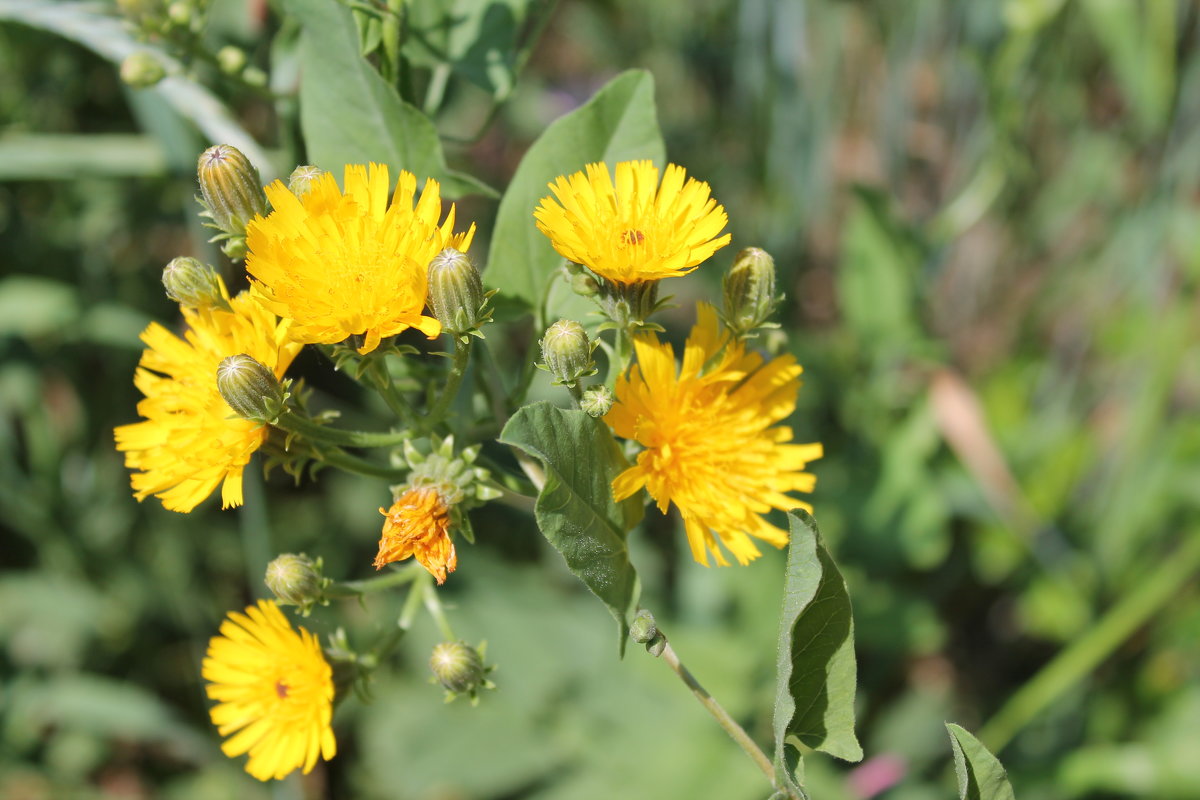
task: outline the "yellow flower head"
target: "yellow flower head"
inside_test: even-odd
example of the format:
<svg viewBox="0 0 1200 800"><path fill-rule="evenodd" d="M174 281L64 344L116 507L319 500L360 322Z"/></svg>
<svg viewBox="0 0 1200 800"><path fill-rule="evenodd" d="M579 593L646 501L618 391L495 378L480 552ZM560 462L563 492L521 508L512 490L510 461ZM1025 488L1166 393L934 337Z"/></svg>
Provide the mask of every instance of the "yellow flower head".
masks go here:
<svg viewBox="0 0 1200 800"><path fill-rule="evenodd" d="M378 570L387 564L414 556L423 567L436 578L438 584L443 584L448 573L454 571L457 565L456 550L449 535L450 515L449 506L437 490L429 487L408 489L388 510L378 509L386 517L377 555L373 564Z"/></svg>
<svg viewBox="0 0 1200 800"><path fill-rule="evenodd" d="M786 494L793 491L811 492L816 478L804 470L808 462L822 456L821 444L791 444L792 429L777 424L793 412L802 369L790 355L765 362L719 328L716 311L709 305L698 305L698 320L685 345L682 364L677 373L673 348L650 334L635 336L637 365L617 380L615 404L604 419L616 434L644 445L635 464L613 480L613 495L619 502L645 487L662 512L673 502L681 512L694 559L708 566L707 548L720 566L729 564L717 546L717 537L742 565L761 555L749 537L760 538L779 548L787 543L787 533L766 521L762 515L773 509L811 508Z"/></svg>
<svg viewBox="0 0 1200 800"><path fill-rule="evenodd" d="M667 167L660 187L658 169L649 161L618 162L615 184L605 163L587 164L586 171L559 177L549 185L558 201L546 196L534 213L538 229L549 237L556 251L571 261L582 264L609 281L628 285L687 274L731 241L731 235L718 236L728 221L725 211L710 195L709 184L686 177L685 168L672 164Z"/></svg>
<svg viewBox="0 0 1200 800"><path fill-rule="evenodd" d="M158 496L169 511L189 512L221 485L223 508L242 504L242 476L245 465L269 435L266 427L238 417L217 391L216 369L225 357L242 353L252 356L281 378L302 346L289 341L285 325L246 292L230 300L231 312L215 307L203 309L181 308L189 329L182 340L155 322L140 335L146 346L133 382L145 396L137 408L144 421L115 428L117 449L125 452L125 465L134 471L130 481L139 502L149 495ZM222 297L229 297L223 283L219 287Z"/></svg>
<svg viewBox="0 0 1200 800"><path fill-rule="evenodd" d="M372 352L382 339L414 327L433 339L442 328L435 318L421 314L426 303L428 262L446 247L466 252L473 238L474 225L465 233L454 234L455 209L452 204L443 224L438 223L442 208L438 183L430 178L415 205L417 181L413 174L402 170L389 204L389 177L386 165L346 165L343 194L330 172L315 178L299 199L279 180L264 190L274 210L265 218L257 217L248 224L246 268L264 294L263 303L278 315L294 320L290 336L303 343L338 343L355 334L365 336L359 353Z"/></svg>
<svg viewBox="0 0 1200 800"><path fill-rule="evenodd" d="M221 749L230 758L249 753L246 771L259 780L281 779L299 767L307 775L319 757L329 761L336 753L336 743L330 725L334 695L332 672L315 635L301 627L297 633L274 601L261 600L241 613L231 611L220 627L220 635L211 639L202 667L208 697L219 702L209 713L221 736L228 737Z"/></svg>

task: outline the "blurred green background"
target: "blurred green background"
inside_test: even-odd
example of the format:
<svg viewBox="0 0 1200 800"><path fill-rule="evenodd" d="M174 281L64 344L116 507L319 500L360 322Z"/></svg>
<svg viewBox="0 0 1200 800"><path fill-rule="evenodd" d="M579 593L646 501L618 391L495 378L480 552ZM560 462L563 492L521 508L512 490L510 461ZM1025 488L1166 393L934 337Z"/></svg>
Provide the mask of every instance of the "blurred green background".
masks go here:
<svg viewBox="0 0 1200 800"><path fill-rule="evenodd" d="M998 751L1020 798L1200 798L1200 599L1195 581L1200 493L1200 296L1200 8L1171 0L702 0L679 2L485 2L492 25L549 21L513 93L489 121L493 92L456 79L438 121L451 164L502 189L533 138L622 69L651 71L670 159L709 183L730 214L734 245L673 289L683 302L666 322L678 331L691 322L690 299L714 292L736 248L757 244L775 254L786 298L781 321L806 372L796 438L826 444L813 505L848 582L857 620L860 734L868 760L854 768L814 754L805 761L815 799L953 797L944 719L962 723ZM491 507L472 513L478 539L445 589L460 636L486 641L499 688L478 705L444 704L424 665L437 633L422 619L393 670L377 677L372 705L348 701L335 719L340 755L307 777L261 786L220 754L198 674L201 656L222 615L262 593L261 569L280 550L323 555L332 575L363 577L379 533L383 484L326 473L314 485L247 476L247 507L222 513L212 501L188 517L133 502L111 428L135 420L137 334L150 319L175 320L157 276L180 253L218 260L193 211L195 155L211 142L156 92L125 88L113 63L74 42L16 21L29 0L0 0L0 798L400 798L409 799L765 798L763 779L662 665L634 650L617 662L610 619L522 516ZM692 563L672 519L652 518L634 540L646 596L698 678L765 744L770 728L782 554L770 552L747 568L706 570ZM238 45L285 90L296 81L286 48L295 28L261 0L214 0L205 39ZM274 102L215 76L209 82L283 168L302 160L293 101ZM366 641L396 612L396 597L319 611L304 624L324 635L340 623ZM367 402L309 354L296 367L329 404ZM469 197L459 208L488 234L496 203Z"/></svg>

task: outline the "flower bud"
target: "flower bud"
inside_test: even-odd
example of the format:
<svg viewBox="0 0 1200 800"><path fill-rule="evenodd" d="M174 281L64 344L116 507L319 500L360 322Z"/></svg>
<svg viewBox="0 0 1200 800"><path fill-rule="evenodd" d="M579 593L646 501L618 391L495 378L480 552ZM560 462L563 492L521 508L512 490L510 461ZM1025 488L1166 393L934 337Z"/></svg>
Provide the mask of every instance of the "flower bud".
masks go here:
<svg viewBox="0 0 1200 800"><path fill-rule="evenodd" d="M288 189L298 198L303 197L313 186L317 180L326 171L311 165L302 165L296 167L288 178Z"/></svg>
<svg viewBox="0 0 1200 800"><path fill-rule="evenodd" d="M656 632L654 635L645 645L647 652L654 657L660 657L664 651L667 643L665 636L660 632Z"/></svg>
<svg viewBox="0 0 1200 800"><path fill-rule="evenodd" d="M231 310L223 291L221 281L215 268L189 257L178 257L171 260L162 271L162 282L167 296L181 305L192 308L207 308L216 306L227 310Z"/></svg>
<svg viewBox="0 0 1200 800"><path fill-rule="evenodd" d="M600 286L595 277L587 273L581 272L571 276L570 281L571 288L574 293L584 297L594 297L600 293Z"/></svg>
<svg viewBox="0 0 1200 800"><path fill-rule="evenodd" d="M444 331L453 334L461 334L478 328L488 318L485 298L479 271L466 255L453 248L446 248L431 260L428 269L428 303L433 314L442 325Z"/></svg>
<svg viewBox="0 0 1200 800"><path fill-rule="evenodd" d="M485 678L487 672L481 654L474 648L464 642L442 642L434 647L430 660L430 667L438 682L452 695L466 694L474 696L478 689L486 686L487 682Z"/></svg>
<svg viewBox="0 0 1200 800"><path fill-rule="evenodd" d="M216 145L205 150L198 159L197 173L204 206L214 226L227 235L219 238L244 239L246 224L256 215L265 215L267 211L266 201L258 171L242 153L231 145Z"/></svg>
<svg viewBox="0 0 1200 800"><path fill-rule="evenodd" d="M137 51L126 57L120 67L120 76L123 82L134 88L148 88L157 84L166 77L166 70L162 63L151 53L147 51Z"/></svg>
<svg viewBox="0 0 1200 800"><path fill-rule="evenodd" d="M196 19L196 11L191 4L182 0L178 0L167 5L167 17L171 24L181 28L189 28Z"/></svg>
<svg viewBox="0 0 1200 800"><path fill-rule="evenodd" d="M562 319L550 326L545 333L541 343L544 367L554 378L554 383L573 387L580 378L596 373L596 368L591 356L593 347L589 341L583 326L578 322Z"/></svg>
<svg viewBox="0 0 1200 800"><path fill-rule="evenodd" d="M726 321L735 334L740 335L760 327L771 316L777 301L775 294L775 266L772 257L765 251L759 248L746 248L738 253L732 266L723 278L724 313Z"/></svg>
<svg viewBox="0 0 1200 800"><path fill-rule="evenodd" d="M280 555L268 564L264 579L267 586L281 603L299 606L303 614L311 609L312 605L325 602L324 589L331 581L322 577L322 563L320 558L314 561L305 554L289 554Z"/></svg>
<svg viewBox="0 0 1200 800"><path fill-rule="evenodd" d="M216 55L217 64L222 73L229 75L236 75L241 72L247 63L247 56L244 50L238 47L231 45L226 45L219 50Z"/></svg>
<svg viewBox="0 0 1200 800"><path fill-rule="evenodd" d="M656 622L652 613L642 608L638 612L630 627L630 635L636 643L648 643L656 636L657 632Z"/></svg>
<svg viewBox="0 0 1200 800"><path fill-rule="evenodd" d="M611 408L614 402L614 395L611 389L604 385L590 387L583 391L580 403L581 407L586 413L595 418L603 417Z"/></svg>
<svg viewBox="0 0 1200 800"><path fill-rule="evenodd" d="M216 379L218 391L230 407L241 417L252 421L269 423L277 419L283 409L285 398L283 387L270 369L247 354L238 354L223 359L217 369Z"/></svg>

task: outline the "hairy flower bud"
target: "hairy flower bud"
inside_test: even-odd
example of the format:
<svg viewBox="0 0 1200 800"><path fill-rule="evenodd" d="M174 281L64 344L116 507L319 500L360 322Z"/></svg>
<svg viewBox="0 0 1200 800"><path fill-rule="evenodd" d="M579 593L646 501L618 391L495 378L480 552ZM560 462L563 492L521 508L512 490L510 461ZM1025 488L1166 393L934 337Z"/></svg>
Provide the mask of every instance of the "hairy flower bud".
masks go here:
<svg viewBox="0 0 1200 800"><path fill-rule="evenodd" d="M476 329L488 319L485 297L479 272L467 255L453 248L446 248L433 258L428 267L428 304L434 316L442 325L444 331L453 334L462 334Z"/></svg>
<svg viewBox="0 0 1200 800"><path fill-rule="evenodd" d="M777 299L775 292L775 266L772 257L765 251L759 248L746 248L739 252L735 258L732 266L723 278L724 314L726 322L736 335L741 335L760 327L773 313Z"/></svg>
<svg viewBox="0 0 1200 800"><path fill-rule="evenodd" d="M281 603L299 606L302 613L307 613L312 605L325 602L324 589L331 581L322 576L322 563L320 558L314 561L305 554L293 554L289 553L280 555L268 564L264 579L267 586Z"/></svg>
<svg viewBox="0 0 1200 800"><path fill-rule="evenodd" d="M576 321L562 319L550 326L541 341L544 368L548 370L554 378L554 383L573 387L579 379L595 373L596 369L592 356L593 346L590 342L582 325Z"/></svg>
<svg viewBox="0 0 1200 800"><path fill-rule="evenodd" d="M495 688L493 683L485 678L492 668L485 666L482 651L483 645L479 650L461 641L456 642L442 642L434 647L430 661L430 667L436 679L447 691L447 700L451 700L459 695L466 694L476 703L479 689Z"/></svg>
<svg viewBox="0 0 1200 800"><path fill-rule="evenodd" d="M648 643L657 635L657 629L655 619L652 613L645 609L640 609L630 626L629 634L634 641L640 643Z"/></svg>
<svg viewBox="0 0 1200 800"><path fill-rule="evenodd" d="M222 73L233 76L241 72L245 67L247 63L247 56L244 50L233 45L226 45L219 50L216 55L217 64Z"/></svg>
<svg viewBox="0 0 1200 800"><path fill-rule="evenodd" d="M134 88L148 88L157 84L166 77L166 70L162 63L151 53L147 51L138 51L131 54L124 59L120 67L120 76L123 82Z"/></svg>
<svg viewBox="0 0 1200 800"><path fill-rule="evenodd" d="M582 409L591 416L596 418L603 417L611 408L614 402L614 395L611 389L604 385L590 387L583 391L580 403Z"/></svg>
<svg viewBox="0 0 1200 800"><path fill-rule="evenodd" d="M312 187L315 182L325 171L315 166L309 165L302 165L296 167L288 178L288 189L298 198L303 197Z"/></svg>
<svg viewBox="0 0 1200 800"><path fill-rule="evenodd" d="M222 291L221 281L215 268L190 257L178 257L171 260L162 271L162 282L166 293L169 298L183 306L194 308L220 307L226 310L232 310Z"/></svg>
<svg viewBox="0 0 1200 800"><path fill-rule="evenodd" d="M277 419L283 409L285 398L283 387L272 371L260 362L245 353L223 358L217 369L216 377L218 390L224 400L239 416L252 421L269 423Z"/></svg>
<svg viewBox="0 0 1200 800"><path fill-rule="evenodd" d="M246 224L256 215L266 215L267 205L258 171L242 153L231 145L216 145L205 150L198 159L197 172L203 203L213 225L228 238L244 241Z"/></svg>

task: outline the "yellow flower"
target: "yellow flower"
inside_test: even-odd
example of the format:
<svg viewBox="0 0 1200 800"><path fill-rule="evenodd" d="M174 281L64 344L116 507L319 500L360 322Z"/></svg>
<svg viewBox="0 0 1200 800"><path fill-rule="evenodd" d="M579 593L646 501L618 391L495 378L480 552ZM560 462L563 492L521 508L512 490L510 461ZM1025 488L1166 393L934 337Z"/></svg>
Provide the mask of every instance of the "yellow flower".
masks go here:
<svg viewBox="0 0 1200 800"><path fill-rule="evenodd" d="M274 211L265 218L257 217L248 224L246 267L264 296L263 303L278 315L295 321L290 336L303 343L338 343L353 335L364 335L360 354L375 350L381 339L414 327L433 339L442 327L435 318L421 314L426 302L428 263L446 247L466 252L473 238L474 225L465 233L454 234L455 210L453 204L440 227L441 204L438 182L428 180L414 208L417 182L413 174L403 170L389 204L389 172L385 165L346 165L344 173L344 195L330 172L319 175L299 199L279 180L265 188Z"/></svg>
<svg viewBox="0 0 1200 800"><path fill-rule="evenodd" d="M711 198L709 184L690 178L685 181L685 168L672 164L667 167L660 187L658 169L649 161L618 162L615 186L605 163L588 164L585 171L559 177L549 185L558 201L546 196L534 213L538 229L550 238L555 249L568 260L582 264L609 281L628 285L687 274L731 241L731 235L717 236L727 223L726 211Z"/></svg>
<svg viewBox="0 0 1200 800"><path fill-rule="evenodd" d="M427 487L408 489L388 510L378 509L386 517L377 555L373 564L378 570L387 564L413 557L442 585L448 573L455 570L457 563L455 547L449 535L450 517L449 506L437 490Z"/></svg>
<svg viewBox="0 0 1200 800"><path fill-rule="evenodd" d="M708 566L707 548L720 566L729 564L717 546L717 537L742 565L761 555L750 537L756 537L780 548L788 542L786 532L768 523L762 516L772 509L812 508L786 494L793 491L812 492L816 477L803 471L809 461L822 457L821 444L791 444L792 430L777 424L793 412L802 369L790 355L765 362L719 328L715 309L700 303L697 322L686 343L681 367L677 374L673 348L650 334L635 336L637 365L617 380L615 404L604 419L618 436L639 441L644 447L635 464L613 480L614 498L624 500L644 487L664 513L672 501L681 512L694 559Z"/></svg>
<svg viewBox="0 0 1200 800"><path fill-rule="evenodd" d="M220 627L220 635L212 638L202 668L208 697L219 702L209 713L221 736L228 737L221 749L230 758L249 753L246 771L261 781L283 778L297 768L309 773L319 757L329 761L336 753L336 743L330 725L334 695L332 672L314 635L301 627L297 634L274 601L261 600L241 613L231 611Z"/></svg>
<svg viewBox="0 0 1200 800"><path fill-rule="evenodd" d="M169 511L189 512L221 485L223 509L242 504L242 473L251 456L269 436L267 427L237 417L218 392L216 379L217 367L225 357L242 353L252 356L281 378L302 345L288 341L287 327L246 292L230 300L232 310L181 308L189 329L183 340L154 322L140 336L146 346L133 382L146 397L137 406L144 421L115 428L117 449L125 452L125 465L134 471L130 481L139 502L149 495L158 496ZM223 283L219 287L222 297L229 297Z"/></svg>

